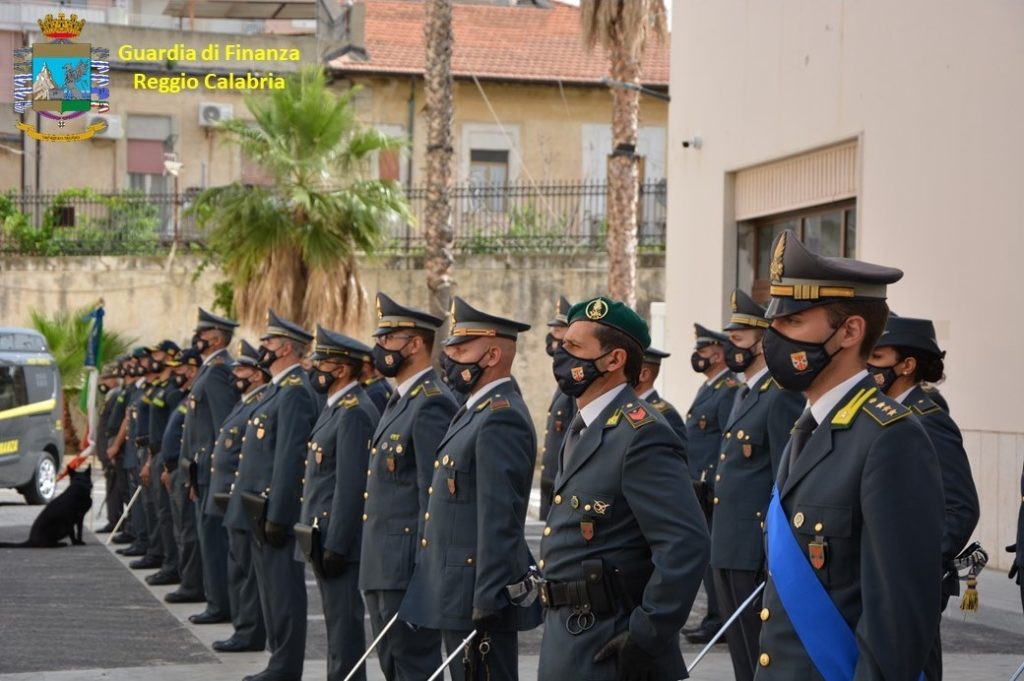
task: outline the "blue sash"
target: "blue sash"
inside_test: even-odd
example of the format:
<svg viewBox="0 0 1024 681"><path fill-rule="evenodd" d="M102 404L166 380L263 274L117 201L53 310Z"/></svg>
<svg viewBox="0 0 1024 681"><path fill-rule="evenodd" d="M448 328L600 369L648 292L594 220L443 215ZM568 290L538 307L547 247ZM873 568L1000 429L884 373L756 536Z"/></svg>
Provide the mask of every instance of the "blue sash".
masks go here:
<svg viewBox="0 0 1024 681"><path fill-rule="evenodd" d="M777 487L774 487L767 515L767 545L769 573L785 610L802 644L818 671L826 681L851 681L859 658L859 652L854 634L818 578L789 526L789 520L781 504ZM923 672L918 681L926 681Z"/></svg>

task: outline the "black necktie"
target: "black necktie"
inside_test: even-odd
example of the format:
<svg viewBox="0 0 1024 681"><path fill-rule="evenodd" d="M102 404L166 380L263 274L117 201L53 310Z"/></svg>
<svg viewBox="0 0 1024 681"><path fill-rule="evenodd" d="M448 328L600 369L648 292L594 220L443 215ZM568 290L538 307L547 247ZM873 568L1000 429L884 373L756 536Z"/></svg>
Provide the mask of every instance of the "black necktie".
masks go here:
<svg viewBox="0 0 1024 681"><path fill-rule="evenodd" d="M792 473L794 467L797 459L802 449L818 424L809 408L808 407L796 422L791 435L790 444L788 473Z"/></svg>
<svg viewBox="0 0 1024 681"><path fill-rule="evenodd" d="M739 409L743 401L750 391L750 387L747 385L743 385L737 392L730 412L729 421L732 421Z"/></svg>
<svg viewBox="0 0 1024 681"><path fill-rule="evenodd" d="M467 411L467 407L464 405L458 409L450 423L456 423Z"/></svg>
<svg viewBox="0 0 1024 681"><path fill-rule="evenodd" d="M565 440L562 459L562 469L563 471L569 467L574 450L586 425L581 413L577 412L570 425L570 428Z"/></svg>
<svg viewBox="0 0 1024 681"><path fill-rule="evenodd" d="M387 403L385 409L385 413L387 413L393 409L397 404L402 397L396 389Z"/></svg>

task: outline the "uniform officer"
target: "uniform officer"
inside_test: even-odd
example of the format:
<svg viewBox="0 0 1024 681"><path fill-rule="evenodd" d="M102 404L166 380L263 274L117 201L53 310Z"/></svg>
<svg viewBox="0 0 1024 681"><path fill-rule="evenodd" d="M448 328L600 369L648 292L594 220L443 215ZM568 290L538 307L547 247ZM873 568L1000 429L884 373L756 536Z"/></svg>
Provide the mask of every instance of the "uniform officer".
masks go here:
<svg viewBox="0 0 1024 681"><path fill-rule="evenodd" d="M478 638L467 648L462 661L449 668L455 681L482 679L516 679L518 674L517 632L540 625L540 607L519 608L512 601L506 587L524 581L534 561L525 541L524 526L536 456L536 435L523 396L512 389L511 374L518 334L530 329L529 325L479 311L457 296L452 303L450 333L443 352L449 357L448 384L467 397L437 449L429 506L423 517L425 527L413 576L401 609L401 619L423 627L441 630L447 651L452 651L475 629Z"/></svg>
<svg viewBox="0 0 1024 681"><path fill-rule="evenodd" d="M125 419L124 464L129 483L128 490L131 499L141 484L140 472L144 454L139 449L148 444L146 432L148 428L148 405L144 400L148 387L146 383L146 367L143 360L149 355L144 347L136 347L132 353L133 363L131 367L133 382L127 405ZM145 555L150 545L145 507L140 494L129 511L129 520L134 541L127 547L117 550L120 555L137 557Z"/></svg>
<svg viewBox="0 0 1024 681"><path fill-rule="evenodd" d="M127 409L134 386L134 378L132 374L132 358L130 354L119 358L116 371L121 380L121 385L113 407L105 423L107 431L107 457L114 461L121 478L122 497L126 506L130 499L129 489L130 483L129 476L124 464L125 455L124 451L127 438ZM110 539L113 544L131 544L134 540L131 525L131 517L122 522L121 530Z"/></svg>
<svg viewBox="0 0 1024 681"><path fill-rule="evenodd" d="M243 339L239 344L237 356L231 365L233 387L240 398L222 424L214 447L209 495L205 513L223 517L231 489L237 476L244 433L248 422L264 397L271 376L257 365L258 351ZM212 648L219 652L241 652L265 649L266 636L249 534L245 531L227 529L229 547L227 568L228 588L233 633L229 638L213 642Z"/></svg>
<svg viewBox="0 0 1024 681"><path fill-rule="evenodd" d="M177 359L171 361L173 379L182 392L182 400L169 419L162 446L162 456L164 463L164 472L161 476L168 486L178 554L178 570L180 585L176 590L164 595L165 602L180 603L205 602L202 562L199 547L195 505L190 496L189 468L181 468L185 418L188 412L187 399L203 361L201 354L193 347L184 349Z"/></svg>
<svg viewBox="0 0 1024 681"><path fill-rule="evenodd" d="M950 416L924 389L924 383L936 383L944 378L944 352L938 347L934 326L930 320L890 316L885 329L870 357L868 367L880 389L890 397L911 409L922 424L937 453L942 477L945 508L945 520L942 539L943 577L942 611L946 607L949 597L959 595L959 577L953 561L966 546L977 525L980 514L979 499L960 430ZM925 671L928 678L942 679L941 635L936 634L936 644Z"/></svg>
<svg viewBox="0 0 1024 681"><path fill-rule="evenodd" d="M769 372L783 388L805 392L809 405L796 423L781 462L767 520L768 579L760 618L763 623L757 680L825 677L908 681L919 678L934 642L940 618L941 545L944 510L939 461L924 429L910 409L885 395L865 369L867 360L887 321L886 287L903 276L897 269L842 258L825 258L807 250L791 230L778 235L772 247L769 317L771 324L762 341Z"/></svg>
<svg viewBox="0 0 1024 681"><path fill-rule="evenodd" d="M208 501L212 453L220 426L237 401L238 396L233 387L230 367L232 360L228 350L237 322L217 316L199 307L197 324L193 338L193 346L203 356L203 362L193 382L187 401L187 411L184 426L182 455L190 461L196 470L190 475L195 484L189 493L194 502L203 572L204 591L207 603L205 610L188 618L194 624L212 624L230 621L231 610L227 586L228 541L221 517L204 513Z"/></svg>
<svg viewBox="0 0 1024 681"><path fill-rule="evenodd" d="M397 385L374 433L367 475L359 585L364 594L373 635L377 637L399 609L411 576L422 534L437 447L457 408L454 398L433 369L431 355L435 333L442 320L424 312L399 305L383 293L377 293L376 343L371 350L375 366L384 376L395 379ZM405 622L396 622L378 644L377 652L384 675L388 680L417 681L427 679L440 664L440 633L426 628L415 631Z"/></svg>
<svg viewBox="0 0 1024 681"><path fill-rule="evenodd" d="M695 322L695 349L691 356L691 368L705 377L686 415L687 455L691 478L710 533L713 523L714 474L719 459L721 438L739 386L725 362L724 347L728 340L724 334L714 332ZM696 628L684 628L683 632L690 643L707 643L722 625L718 596L714 585L713 572L709 564L703 582L707 600L707 613Z"/></svg>
<svg viewBox="0 0 1024 681"><path fill-rule="evenodd" d="M159 540L162 548L163 560L159 571L146 577L146 582L152 585L167 585L179 583L177 546L175 538L169 490L162 484L160 477L164 469L162 447L164 436L171 416L182 400L181 390L172 379L172 364L180 353L180 348L172 341L166 340L150 348L152 369L160 370L150 395L149 424L150 441L149 448L151 458L146 472L149 483L148 491L154 502Z"/></svg>
<svg viewBox="0 0 1024 681"><path fill-rule="evenodd" d="M102 463L105 482L105 507L107 522L105 526L96 530L96 534L111 533L119 520L126 500L124 497L124 474L118 449L112 456L108 449L114 442L120 422L112 429L110 424L116 412L121 411L123 420L123 401L118 401L122 391L122 380L119 375L119 369L115 366L106 366L100 376L98 390L103 396L103 404L98 417L98 430L95 445L95 449Z"/></svg>
<svg viewBox="0 0 1024 681"><path fill-rule="evenodd" d="M686 426L684 420L672 404L662 398L655 389L654 384L660 373L662 360L670 357L670 353L649 346L644 353L644 360L638 383L633 388L640 398L648 403L664 416L666 420L682 441L684 445L684 454L686 449Z"/></svg>
<svg viewBox="0 0 1024 681"><path fill-rule="evenodd" d="M376 370L371 357L368 361L364 362L360 373L361 385L379 413L383 413L384 410L393 393L392 385Z"/></svg>
<svg viewBox="0 0 1024 681"><path fill-rule="evenodd" d="M576 412L575 400L564 394L556 386L548 410L541 454L541 496L540 519L545 520L549 512L558 462L558 454L568 426ZM559 296L556 305L556 314L547 324L549 331L545 340L545 350L551 358L560 346L568 325L567 316L571 303L563 296Z"/></svg>
<svg viewBox="0 0 1024 681"><path fill-rule="evenodd" d="M293 527L299 519L306 449L312 427L318 415L318 397L310 385L300 362L313 336L296 324L281 318L270 309L266 331L261 338L258 362L271 373L271 385L246 427L239 471L225 518L231 527L232 505L241 506L241 491L262 495L266 500L260 532L253 532L253 554L270 655L267 668L259 674L245 677L245 681L299 681L302 675L306 633L307 601L303 563L297 555ZM246 520L239 507L234 513Z"/></svg>
<svg viewBox="0 0 1024 681"><path fill-rule="evenodd" d="M1018 513L1018 518L1016 539L1015 543L1007 547L1008 552L1015 554L1013 563L1008 574L1009 578L1015 580L1016 584L1020 587L1022 609L1024 609L1024 568L1024 534L1024 470L1022 470L1021 479L1021 504Z"/></svg>
<svg viewBox="0 0 1024 681"><path fill-rule="evenodd" d="M733 313L726 328L731 346L727 355L738 368L741 364L745 383L739 390L725 428L715 475L714 509L715 519L711 533L711 561L719 602L723 613L732 614L764 578L763 524L778 464L794 423L803 411L805 400L799 392L784 390L771 377L760 349L762 337L768 325L763 308L738 288L732 293ZM745 609L729 632L727 640L736 681L751 681L755 673L760 631L759 604Z"/></svg>
<svg viewBox="0 0 1024 681"><path fill-rule="evenodd" d="M327 681L342 681L365 651L364 617L365 611L358 584L366 469L369 461L370 441L381 416L360 384L361 369L370 357L370 347L347 336L318 327L309 378L313 389L326 396L326 405L313 428L308 445L300 523L316 529L311 541L318 542L308 559L312 564L320 591L328 638ZM366 679L364 665L353 678Z"/></svg>
<svg viewBox="0 0 1024 681"><path fill-rule="evenodd" d="M139 422L136 433L137 454L140 465L139 477L142 489L138 503L143 504L148 540L145 555L129 564L132 569L148 569L161 566L165 561L165 550L160 530L157 506L157 486L152 483L153 445L162 437L162 431L157 433L152 431L153 398L163 387L161 373L164 369L162 362L165 356L159 343L145 348L146 355L140 359L140 364L144 369L145 388L138 414ZM162 343L171 343L177 349L170 340Z"/></svg>
<svg viewBox="0 0 1024 681"><path fill-rule="evenodd" d="M694 601L708 558L707 527L692 489L681 442L662 415L640 400L630 385L637 382L650 337L646 323L625 304L602 297L575 304L568 315L569 327L554 360L554 374L562 391L576 399L579 411L563 444L551 511L542 537L540 567L546 577L539 596L546 609L538 679L575 679L674 680L687 677L677 637Z"/></svg>

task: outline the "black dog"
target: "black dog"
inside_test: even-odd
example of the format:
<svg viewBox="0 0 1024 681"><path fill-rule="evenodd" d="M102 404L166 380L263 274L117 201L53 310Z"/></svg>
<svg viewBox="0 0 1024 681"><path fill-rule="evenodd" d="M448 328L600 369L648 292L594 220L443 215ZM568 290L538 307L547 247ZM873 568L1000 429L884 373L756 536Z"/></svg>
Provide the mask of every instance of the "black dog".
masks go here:
<svg viewBox="0 0 1024 681"><path fill-rule="evenodd" d="M50 502L40 513L32 525L28 540L22 543L10 543L0 542L0 548L46 548L64 546L63 538L68 537L75 546L84 544L82 537L84 517L92 505L92 493L91 466L81 471L69 469L70 485L66 490Z"/></svg>

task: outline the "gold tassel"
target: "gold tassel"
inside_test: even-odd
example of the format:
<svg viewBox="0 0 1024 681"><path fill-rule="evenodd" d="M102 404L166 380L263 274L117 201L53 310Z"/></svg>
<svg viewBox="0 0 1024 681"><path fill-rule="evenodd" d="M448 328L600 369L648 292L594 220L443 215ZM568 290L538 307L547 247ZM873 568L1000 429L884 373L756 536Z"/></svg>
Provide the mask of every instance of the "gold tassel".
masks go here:
<svg viewBox="0 0 1024 681"><path fill-rule="evenodd" d="M966 582L967 587L961 599L960 609L969 612L977 612L979 605L979 596L976 588L977 584L977 580L973 577L969 577Z"/></svg>

